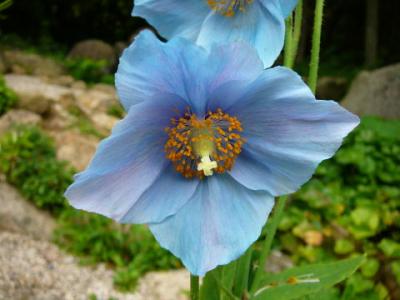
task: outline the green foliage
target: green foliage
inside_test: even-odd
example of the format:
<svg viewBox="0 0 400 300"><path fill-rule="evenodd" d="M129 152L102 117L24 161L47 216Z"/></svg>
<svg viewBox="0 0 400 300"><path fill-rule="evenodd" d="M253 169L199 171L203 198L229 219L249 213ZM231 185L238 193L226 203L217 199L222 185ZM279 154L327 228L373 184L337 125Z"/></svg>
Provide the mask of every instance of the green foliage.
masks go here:
<svg viewBox="0 0 400 300"><path fill-rule="evenodd" d="M386 121L375 118L364 118L359 128L347 138L343 146L333 159L325 162L319 167L314 178L292 197L280 226L275 245L290 255L296 264L324 261L359 253L367 253L369 257L361 269L346 282L343 296L347 299L380 299L388 293L381 279L375 275L386 267L393 269L393 263L400 261L400 235L398 234L400 225L400 134L400 121ZM309 240L310 233L317 234L322 242Z"/></svg>
<svg viewBox="0 0 400 300"><path fill-rule="evenodd" d="M293 299L297 299L304 296L317 293L321 290L325 290L344 280L355 272L364 261L364 256L356 256L356 257L345 260L322 264L301 266L287 270L277 274L266 274L262 284L251 299L258 300L278 300L283 299L288 300Z"/></svg>
<svg viewBox="0 0 400 300"><path fill-rule="evenodd" d="M120 225L109 219L102 216L69 209L63 212L59 219L59 225L55 235L57 243L68 251L72 253L83 257L83 262L90 263L104 262L118 268L114 280L115 284L122 290L132 290L135 286L140 276L148 271L157 269L158 270L176 268L180 266L178 260L171 255L165 250L160 247L149 231L145 226L139 226Z"/></svg>
<svg viewBox="0 0 400 300"><path fill-rule="evenodd" d="M57 160L52 140L45 135L37 127L18 127L3 136L0 141L0 171L6 175L7 180L18 188L24 196L32 201L37 206L53 212L58 212L67 205L63 197L64 191L72 181L73 170L65 163Z"/></svg>
<svg viewBox="0 0 400 300"><path fill-rule="evenodd" d="M11 0L7 0L0 2L0 11L2 11L8 8L12 5L13 1Z"/></svg>
<svg viewBox="0 0 400 300"><path fill-rule="evenodd" d="M4 79L0 74L0 116L7 112L10 109L14 107L17 103L17 97L15 93L10 89L6 86Z"/></svg>
<svg viewBox="0 0 400 300"><path fill-rule="evenodd" d="M88 83L99 83L114 84L114 76L110 74L109 69L109 62L100 60L98 61L87 59L68 59L65 64L69 72L74 78L78 80L82 80Z"/></svg>

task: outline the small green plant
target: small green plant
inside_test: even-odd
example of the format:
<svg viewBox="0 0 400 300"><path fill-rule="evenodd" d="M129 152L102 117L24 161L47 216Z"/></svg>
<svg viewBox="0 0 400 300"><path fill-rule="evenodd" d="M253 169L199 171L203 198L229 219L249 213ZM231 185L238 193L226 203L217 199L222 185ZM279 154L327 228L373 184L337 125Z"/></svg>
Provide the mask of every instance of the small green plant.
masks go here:
<svg viewBox="0 0 400 300"><path fill-rule="evenodd" d="M109 62L102 60L97 61L89 59L69 59L64 63L68 71L75 79L84 81L90 84L99 83L114 84L114 76L110 74L109 69Z"/></svg>
<svg viewBox="0 0 400 300"><path fill-rule="evenodd" d="M18 188L25 197L32 201L37 206L55 213L59 212L66 207L66 202L63 196L65 189L71 184L73 171L65 162L57 161L53 141L45 135L37 127L17 127L4 135L0 140L0 171L6 175L7 180Z"/></svg>
<svg viewBox="0 0 400 300"><path fill-rule="evenodd" d="M7 87L5 83L4 79L0 74L0 116L4 114L9 110L14 107L17 103L17 98L16 94L12 90Z"/></svg>
<svg viewBox="0 0 400 300"><path fill-rule="evenodd" d="M55 238L56 242L62 247L73 254L83 257L83 262L90 263L104 262L116 267L116 274L114 278L114 282L118 288L125 291L134 289L140 276L151 270L173 269L181 266L178 260L159 246L150 232L145 226L141 226L119 225L111 220L99 215L90 214L85 212L68 209L63 212L59 219L59 226L56 231Z"/></svg>

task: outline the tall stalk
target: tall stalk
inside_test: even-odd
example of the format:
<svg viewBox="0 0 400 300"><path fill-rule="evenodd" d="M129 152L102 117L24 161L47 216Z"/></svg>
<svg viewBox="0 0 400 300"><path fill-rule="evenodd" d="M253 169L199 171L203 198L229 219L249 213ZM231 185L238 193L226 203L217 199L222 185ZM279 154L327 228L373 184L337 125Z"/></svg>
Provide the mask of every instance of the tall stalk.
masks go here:
<svg viewBox="0 0 400 300"><path fill-rule="evenodd" d="M190 293L190 300L199 300L199 277L191 274L190 277L190 288L191 286Z"/></svg>
<svg viewBox="0 0 400 300"><path fill-rule="evenodd" d="M310 89L315 93L316 92L318 75L319 61L320 53L321 35L323 15L324 0L316 0L316 3L314 19L314 25L312 43L311 59L310 63L309 82Z"/></svg>
<svg viewBox="0 0 400 300"><path fill-rule="evenodd" d="M271 250L272 243L278 227L283 216L284 209L286 204L287 197L278 197L277 203L274 209L273 214L269 222L267 223L265 232L267 233L266 238L263 245L259 261L259 265L254 278L250 292L254 293L255 289L258 287L264 273L264 267Z"/></svg>

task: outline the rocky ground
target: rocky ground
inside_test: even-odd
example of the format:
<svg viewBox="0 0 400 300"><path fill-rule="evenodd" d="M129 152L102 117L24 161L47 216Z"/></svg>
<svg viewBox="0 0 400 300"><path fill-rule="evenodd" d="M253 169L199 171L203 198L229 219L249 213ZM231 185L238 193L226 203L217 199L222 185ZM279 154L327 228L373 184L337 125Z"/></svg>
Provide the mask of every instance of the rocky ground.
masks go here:
<svg viewBox="0 0 400 300"><path fill-rule="evenodd" d="M36 208L27 201L12 187L3 181L0 182L0 300L72 300L87 299L94 294L98 300L118 299L137 300L186 300L185 291L189 285L189 276L185 270L149 273L142 278L135 293L131 294L123 294L115 290L113 286L113 271L100 264L94 268L80 265L78 259L63 252L51 243L52 231L55 227L55 223L51 216Z"/></svg>

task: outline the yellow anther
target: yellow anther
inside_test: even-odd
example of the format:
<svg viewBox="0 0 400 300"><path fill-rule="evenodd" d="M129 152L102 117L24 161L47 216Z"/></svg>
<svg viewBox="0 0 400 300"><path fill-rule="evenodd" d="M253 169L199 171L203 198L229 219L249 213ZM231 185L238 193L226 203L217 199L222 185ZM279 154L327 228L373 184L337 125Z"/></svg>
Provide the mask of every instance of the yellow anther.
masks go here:
<svg viewBox="0 0 400 300"><path fill-rule="evenodd" d="M197 177L201 179L205 176L210 176L216 173L222 173L232 168L236 158L240 153L244 140L239 133L243 131L240 121L236 118L224 113L221 109L217 109L216 112L209 112L202 118L198 118L196 115L186 112L183 117L176 118L171 120L171 127L166 128L165 132L169 136L164 148L166 153L166 157L172 162L176 170L186 178L190 178Z"/></svg>

